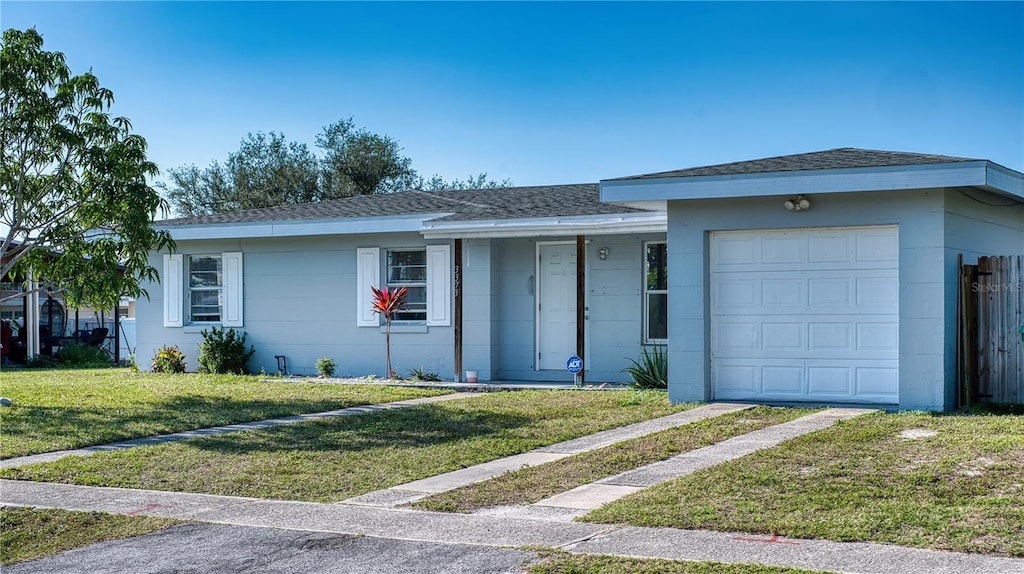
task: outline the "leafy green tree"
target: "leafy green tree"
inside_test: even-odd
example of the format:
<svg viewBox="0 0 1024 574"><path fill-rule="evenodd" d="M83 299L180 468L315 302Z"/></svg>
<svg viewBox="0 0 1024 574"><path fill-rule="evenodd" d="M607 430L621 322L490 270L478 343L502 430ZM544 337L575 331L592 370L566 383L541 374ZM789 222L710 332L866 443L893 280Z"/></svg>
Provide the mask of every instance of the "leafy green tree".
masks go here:
<svg viewBox="0 0 1024 574"><path fill-rule="evenodd" d="M230 155L226 167L230 179L234 187L234 195L225 206L228 210L261 208L294 203L306 203L320 199L316 156L303 144L286 141L284 135L271 132L267 134L250 134L241 143L239 151Z"/></svg>
<svg viewBox="0 0 1024 574"><path fill-rule="evenodd" d="M410 188L416 177L416 173L411 166L411 159L401 155L401 146L391 137L378 135L356 127L351 117L324 127L322 132L317 137L317 145L324 153L321 164L323 199L333 199L352 196L405 190Z"/></svg>
<svg viewBox="0 0 1024 574"><path fill-rule="evenodd" d="M188 217L239 210L322 201L354 196L415 189L430 191L510 187L513 182L488 180L486 173L448 181L436 175L428 179L418 176L396 139L370 132L356 126L351 117L324 127L316 139L317 154L303 144L287 141L284 135L273 132L250 134L241 142L239 150L230 154L226 163L212 162L205 170L192 165L169 169L167 181L159 184L179 215Z"/></svg>
<svg viewBox="0 0 1024 574"><path fill-rule="evenodd" d="M475 176L470 176L465 180L461 180L457 178L452 180L445 180L436 174L429 179L419 177L413 187L425 191L469 190L474 189L494 189L508 187L513 187L513 182L509 179L505 179L500 182L488 178L486 171Z"/></svg>
<svg viewBox="0 0 1024 574"><path fill-rule="evenodd" d="M138 297L145 294L140 282L158 280L157 270L148 264L148 252L174 247L170 234L153 230L150 224L157 212L166 210L167 204L146 180L159 172L155 164L147 160L147 141L132 132L129 119L109 115L115 97L91 72L73 76L62 53L43 51L43 38L35 29L4 31L0 59L0 143L3 149L0 176L0 278L31 275L58 287L71 306L83 304L112 308L123 295Z"/></svg>
<svg viewBox="0 0 1024 574"><path fill-rule="evenodd" d="M214 161L206 169L200 170L195 164L171 169L167 173L171 184L161 183L157 185L168 192L168 198L181 216L191 217L230 210L229 203L235 200L229 173L219 162Z"/></svg>

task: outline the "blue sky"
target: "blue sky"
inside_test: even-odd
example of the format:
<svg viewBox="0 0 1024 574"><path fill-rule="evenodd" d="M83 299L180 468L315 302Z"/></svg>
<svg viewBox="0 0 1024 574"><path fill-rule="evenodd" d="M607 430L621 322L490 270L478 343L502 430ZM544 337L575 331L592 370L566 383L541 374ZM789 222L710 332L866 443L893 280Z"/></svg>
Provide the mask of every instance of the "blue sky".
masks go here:
<svg viewBox="0 0 1024 574"><path fill-rule="evenodd" d="M311 145L321 126L352 115L359 126L397 138L419 172L451 178L482 172L523 185L586 182L625 175L841 147L860 147L985 158L1024 172L1024 3L326 3L88 3L4 2L0 5L2 28L35 26L45 39L45 49L63 51L74 73L91 69L116 96L115 113L128 117L150 144L150 156L162 169L226 158L248 132L274 130Z"/></svg>

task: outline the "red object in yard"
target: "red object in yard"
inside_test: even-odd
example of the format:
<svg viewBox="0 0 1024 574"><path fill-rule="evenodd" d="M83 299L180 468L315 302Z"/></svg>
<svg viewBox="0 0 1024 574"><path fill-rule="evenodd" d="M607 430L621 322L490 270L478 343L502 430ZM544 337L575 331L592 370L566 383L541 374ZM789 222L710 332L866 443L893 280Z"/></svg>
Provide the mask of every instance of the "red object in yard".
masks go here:
<svg viewBox="0 0 1024 574"><path fill-rule="evenodd" d="M11 350L14 342L13 337L13 330L10 325L10 320L4 319L0 325L0 345L2 345L2 349L0 349L0 357L5 357L9 356Z"/></svg>

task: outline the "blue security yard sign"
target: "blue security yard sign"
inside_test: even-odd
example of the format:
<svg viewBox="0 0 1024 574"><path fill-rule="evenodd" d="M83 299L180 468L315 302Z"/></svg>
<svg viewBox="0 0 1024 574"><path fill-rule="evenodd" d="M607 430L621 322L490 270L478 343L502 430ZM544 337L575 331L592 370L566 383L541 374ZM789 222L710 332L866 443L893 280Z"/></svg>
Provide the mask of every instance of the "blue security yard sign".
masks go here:
<svg viewBox="0 0 1024 574"><path fill-rule="evenodd" d="M575 375L579 374L583 369L583 362L581 358L577 355L573 355L568 358L566 363L566 367L567 371Z"/></svg>

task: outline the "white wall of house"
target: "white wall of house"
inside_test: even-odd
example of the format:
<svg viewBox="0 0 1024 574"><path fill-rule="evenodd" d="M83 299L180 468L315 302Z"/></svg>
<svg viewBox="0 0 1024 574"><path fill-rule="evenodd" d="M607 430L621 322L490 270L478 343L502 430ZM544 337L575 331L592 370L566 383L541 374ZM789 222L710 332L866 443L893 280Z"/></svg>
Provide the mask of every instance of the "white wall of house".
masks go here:
<svg viewBox="0 0 1024 574"><path fill-rule="evenodd" d="M331 357L337 362L339 375L385 375L385 334L382 327L358 327L356 317L356 248L364 247L395 248L424 246L425 242L418 233L345 236L178 241L178 254L189 255L241 251L244 255L244 324L238 329L245 332L257 352L249 366L255 371L277 372L276 355L286 355L291 373L315 375L315 363L318 357ZM137 302L137 358L141 367L147 368L156 350L163 345L176 345L187 355L188 370L196 370L196 349L202 338L203 325L163 326L163 288L152 284L149 288L151 299ZM393 367L404 375L412 368L421 368L452 377L452 327L420 326L394 327L391 334ZM150 262L159 269L163 266L162 255L152 255Z"/></svg>
<svg viewBox="0 0 1024 574"><path fill-rule="evenodd" d="M216 240L178 240L178 251L186 262L189 255L242 252L244 312L242 328L257 351L249 367L254 371L276 372L275 355L286 355L290 373L314 375L317 357L331 357L338 363L338 375L384 375L384 328L357 326L357 247L402 248L451 242L424 239L417 233ZM535 284L537 239L466 239L463 243L463 369L479 370L482 380L572 381L565 370L535 371ZM640 352L644 240L665 240L664 234L592 236L588 245L589 349L587 382L629 380L620 370ZM449 380L454 377L453 350L454 326L395 326L392 331L392 359L394 368L403 376L416 367L435 372ZM149 285L150 298L137 301L137 362L147 369L155 352L163 345L174 345L186 353L189 371L197 369L196 352L204 325L163 326L163 287ZM163 255L154 254L149 261L161 270ZM609 258L600 261L597 252L602 247L609 247ZM575 236L550 238L543 241L575 241ZM179 288L185 293L186 272Z"/></svg>
<svg viewBox="0 0 1024 574"><path fill-rule="evenodd" d="M712 400L710 337L710 309L708 255L710 232L728 230L787 229L884 225L897 225L899 245L899 407L905 409L942 409L948 406L949 389L955 389L955 371L947 371L945 334L945 191L940 189L885 192L811 195L812 209L799 212L786 210L782 203L790 196L778 196L712 200L677 200L668 202L669 280L669 328L670 396L673 401Z"/></svg>

